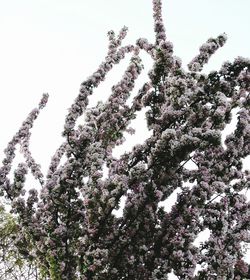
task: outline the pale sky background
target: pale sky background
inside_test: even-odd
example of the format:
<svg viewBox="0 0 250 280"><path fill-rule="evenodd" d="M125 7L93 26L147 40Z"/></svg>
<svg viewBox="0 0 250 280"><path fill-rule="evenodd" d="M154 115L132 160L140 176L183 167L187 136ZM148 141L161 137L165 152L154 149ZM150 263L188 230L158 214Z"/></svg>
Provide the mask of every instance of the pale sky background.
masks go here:
<svg viewBox="0 0 250 280"><path fill-rule="evenodd" d="M107 44L107 33L111 28L117 33L125 24L129 29L128 35L124 43L134 43L137 38L145 37L154 42L152 10L152 0L146 0L10 0L0 0L0 160L3 156L3 151L9 141L28 114L38 103L43 92L48 92L50 96L48 104L36 121L32 130L31 147L34 157L42 165L42 169L46 171L49 159L61 142L61 134L67 109L71 104L78 93L80 83L96 69L106 56ZM224 32L228 34L228 42L211 59L209 65L203 69L207 71L219 69L223 61L227 60L231 61L238 56L250 57L250 38L249 34L250 24L250 0L163 0L163 15L168 37L173 42L175 54L180 57L185 65L196 55L201 44L205 42L210 36L214 37ZM91 100L91 104L95 104L98 99L106 100L110 93L109 88L118 81L128 62L128 58L121 65L115 66L108 76L106 81L100 86ZM142 142L149 134L146 129L143 113L137 122L138 133L127 142L124 149L130 149L134 144ZM137 90L144 81L151 62L147 55L143 53L142 57L145 62L145 71L136 85Z"/></svg>

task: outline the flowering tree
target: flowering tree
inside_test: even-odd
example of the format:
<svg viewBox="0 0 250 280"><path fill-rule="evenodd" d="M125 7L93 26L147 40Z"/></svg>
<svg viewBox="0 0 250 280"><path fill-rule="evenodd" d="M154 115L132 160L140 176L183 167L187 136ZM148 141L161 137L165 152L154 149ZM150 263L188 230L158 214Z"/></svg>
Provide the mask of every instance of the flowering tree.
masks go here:
<svg viewBox="0 0 250 280"><path fill-rule="evenodd" d="M244 254L243 242L249 242L250 211L245 192L250 186L250 171L242 169L242 160L250 154L250 60L238 56L234 62L225 62L219 70L207 74L201 73L203 66L214 52L226 42L226 34L210 39L200 47L200 52L188 65L188 72L182 68L180 59L173 55L173 48L166 36L161 13L161 0L153 0L153 12L156 41L152 44L145 39L138 39L135 45L120 46L128 30L123 27L117 37L113 31L108 32L109 43L107 56L96 71L81 84L80 92L71 107L66 117L63 134L65 140L53 156L46 176L42 174L40 167L33 158L29 148L30 130L41 109L46 105L48 95L44 94L37 108L31 112L5 150L5 156L0 172L1 195L11 202L11 212L16 216L18 229L15 234L15 245L20 254L28 260L35 260L40 279L166 279L172 270L179 279L250 279L249 265L243 260ZM147 125L152 134L142 145L135 146L132 151L124 154L118 159L112 155L113 148L124 141L124 132L134 132L128 125L143 107L148 109L146 115ZM88 108L88 98L96 87L103 81L110 70L131 52L130 62L120 82L113 86L111 95L105 103L99 102L95 108ZM143 67L139 54L142 50L148 52L154 63L148 79L133 100L131 106L126 102ZM227 136L223 147L221 134L226 125L230 123L234 108L238 108L238 121L235 131ZM25 179L29 169L42 186L39 195L37 189L32 189L25 195ZM178 188L182 190L170 212L166 212L158 203L165 200ZM8 178L18 144L26 161L18 165L12 181ZM210 231L210 237L198 247L194 243L197 236L206 229ZM118 209L121 196L127 196L122 218L115 216L113 210ZM76 122L82 114L86 114L85 123L77 126ZM187 164L190 160L196 165L196 169L188 169ZM105 164L108 169L108 178L102 177ZM67 159L62 162L63 155Z"/></svg>

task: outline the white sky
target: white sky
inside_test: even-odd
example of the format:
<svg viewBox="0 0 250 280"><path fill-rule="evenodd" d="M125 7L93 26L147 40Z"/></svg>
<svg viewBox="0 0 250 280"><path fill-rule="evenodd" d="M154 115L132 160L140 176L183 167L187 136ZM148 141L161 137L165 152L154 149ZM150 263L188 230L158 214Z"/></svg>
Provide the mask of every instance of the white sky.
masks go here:
<svg viewBox="0 0 250 280"><path fill-rule="evenodd" d="M42 94L47 91L50 95L49 103L40 115L34 126L31 147L35 156L45 170L49 159L61 140L60 136L67 110L78 93L80 82L92 73L102 61L106 54L107 44L107 31L113 29L118 32L124 24L130 29L125 43L134 43L137 38L145 37L154 42L152 11L152 0L108 0L104 1L98 0L21 0L0 0L0 132L0 158L7 143L16 131L31 109L36 106ZM200 45L210 37L226 32L229 38L225 46L214 55L205 70L218 69L224 60L232 60L238 55L249 57L250 41L249 35L250 19L249 15L250 5L250 0L191 0L187 1L175 0L163 1L163 13L169 39L174 43L175 53L187 64L197 52ZM117 67L108 76L106 82L99 87L93 100L97 102L97 97L104 99L110 94L109 87L118 80L123 70L127 66L127 61ZM143 54L147 66L150 58ZM137 88L143 83L143 79L137 83ZM146 67L144 77L150 68Z"/></svg>
<svg viewBox="0 0 250 280"><path fill-rule="evenodd" d="M61 134L67 109L71 104L78 93L80 83L94 71L103 60L106 54L107 46L107 32L111 29L118 32L122 26L127 25L129 30L125 43L134 43L137 38L145 37L154 42L152 11L151 0L26 0L0 0L0 160L3 155L3 150L31 109L37 106L43 92L48 92L50 96L48 105L41 113L34 125L31 148L35 157L42 165L44 172L52 154L61 142ZM182 60L185 65L196 55L199 47L210 37L226 32L228 36L228 42L212 58L209 65L205 67L205 71L218 69L224 60L232 60L239 55L249 57L250 43L249 31L250 25L250 0L171 0L163 1L163 14L168 36L173 43L175 52ZM109 89L112 84L117 82L128 61L113 69L105 82L96 92L93 103L99 98L105 100L110 93ZM139 133L131 143L142 142L146 135L145 127L142 123L143 115L139 123ZM150 65L149 58L143 54L146 65ZM143 83L143 78L137 83L137 88ZM145 68L144 79L149 68Z"/></svg>

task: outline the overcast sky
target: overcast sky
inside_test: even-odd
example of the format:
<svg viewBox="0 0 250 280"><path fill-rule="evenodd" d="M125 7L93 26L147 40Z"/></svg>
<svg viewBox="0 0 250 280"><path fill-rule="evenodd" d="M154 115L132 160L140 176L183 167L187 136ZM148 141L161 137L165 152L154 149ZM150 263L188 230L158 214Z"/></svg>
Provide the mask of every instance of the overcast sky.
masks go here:
<svg viewBox="0 0 250 280"><path fill-rule="evenodd" d="M31 147L35 156L41 163L44 170L51 155L61 141L60 137L67 109L71 104L78 93L80 83L94 71L103 60L106 54L107 46L107 31L113 29L118 32L123 25L128 26L129 32L125 43L134 43L137 38L145 37L154 42L152 11L152 0L105 0L69 0L0 0L0 130L0 157L8 141L17 130L29 111L35 107L44 91L50 94L49 103L40 115L34 126ZM250 0L191 0L187 1L177 0L163 1L163 15L169 39L173 42L176 54L187 64L197 52L200 45L210 37L226 32L229 39L225 46L214 55L205 70L218 69L224 60L232 60L239 55L248 57L250 46L249 28L250 24L249 12L250 8ZM110 93L109 88L113 83L118 81L121 74L127 64L126 60L121 66L117 66L108 76L106 81L97 91L92 101L97 101L98 97L104 101ZM150 60L147 56L142 55L146 65L143 77L146 77ZM142 77L137 84L137 89L143 81Z"/></svg>
<svg viewBox="0 0 250 280"><path fill-rule="evenodd" d="M41 163L44 171L47 167L48 161L61 141L61 133L67 109L71 104L78 93L80 83L94 71L103 60L106 54L107 46L107 32L112 29L117 32L125 25L130 29L125 43L134 43L137 38L144 37L153 42L154 38L151 0L13 0L0 0L0 132L0 158L2 158L3 150L29 112L37 105L42 93L46 92L50 94L49 104L42 112L34 125L31 148L37 161ZM205 71L218 69L224 60L232 60L239 55L250 58L250 39L249 35L250 19L249 15L250 7L250 0L163 0L163 15L168 37L174 44L175 54L181 58L186 65L197 53L199 46L210 37L226 32L228 36L227 44L213 56ZM117 82L126 65L126 61L112 71L106 81L97 91L92 101L93 105L98 99L105 100L110 93L109 89L111 85ZM140 142L148 135L145 129L145 123L141 115L139 132L131 143ZM147 56L143 55L146 65L143 77L136 85L137 89L145 78L151 62Z"/></svg>

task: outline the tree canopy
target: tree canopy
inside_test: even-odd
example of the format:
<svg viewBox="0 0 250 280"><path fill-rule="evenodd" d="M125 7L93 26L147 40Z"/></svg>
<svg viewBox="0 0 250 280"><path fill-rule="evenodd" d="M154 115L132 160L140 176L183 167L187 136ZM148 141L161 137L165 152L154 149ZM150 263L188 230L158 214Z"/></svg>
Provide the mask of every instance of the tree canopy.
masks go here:
<svg viewBox="0 0 250 280"><path fill-rule="evenodd" d="M171 271L180 279L250 279L249 265L244 260L244 243L249 243L250 206L245 193L250 186L250 171L243 169L242 160L250 155L250 60L239 56L232 62L225 62L220 70L204 74L201 70L216 50L224 45L227 38L225 34L209 39L200 48L200 52L188 65L187 72L182 66L181 60L173 54L173 45L167 38L161 12L162 4L160 0L153 0L154 29L156 38L154 44L140 37L134 45L121 46L128 29L124 26L117 35L112 31L108 32L108 48L107 55L96 71L81 84L80 91L66 116L63 134L64 141L52 157L47 174L42 174L41 169L30 152L30 136L34 121L47 103L48 94L44 94L37 108L32 111L7 146L0 171L1 196L11 203L11 215L0 213L5 220L1 229L1 259L5 260L5 245L9 247L7 268L24 264L26 271L30 265L33 274L30 279L118 279L167 279ZM148 128L153 133L143 144L135 146L131 152L124 153L119 159L112 155L113 148L124 142L124 132L134 133L129 124L143 107L147 109L146 117ZM95 108L88 107L88 98L101 83L114 65L120 63L127 55L131 55L129 64L120 81L112 87L112 93L106 102L99 102ZM143 50L150 56L154 63L143 86L134 97L131 106L126 103L143 68L140 54ZM222 132L231 121L233 109L237 109L237 127L222 143ZM14 173L13 181L9 177L16 149L19 144L26 162L20 162ZM25 195L25 180L29 170L41 185L41 191L32 188ZM159 203L167 199L177 188L181 190L174 205L168 213ZM208 240L197 246L193 243L198 235L207 229L210 233ZM114 210L118 208L122 196L127 196L122 217L114 216ZM85 113L85 122L76 126L77 120ZM108 167L108 178L103 177L104 166ZM187 165L191 160L197 168L189 169ZM67 160L62 162L63 155Z"/></svg>

